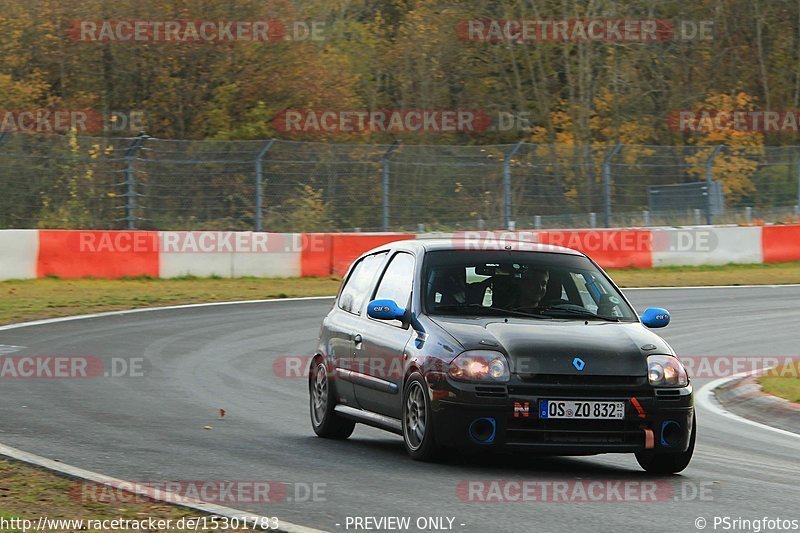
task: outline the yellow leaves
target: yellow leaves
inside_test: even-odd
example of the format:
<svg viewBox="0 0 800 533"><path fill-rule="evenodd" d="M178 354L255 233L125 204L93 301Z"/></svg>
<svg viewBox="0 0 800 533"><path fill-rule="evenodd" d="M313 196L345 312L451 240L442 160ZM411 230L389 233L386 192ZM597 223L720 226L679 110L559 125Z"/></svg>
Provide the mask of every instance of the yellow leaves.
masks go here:
<svg viewBox="0 0 800 533"><path fill-rule="evenodd" d="M751 128L737 129L733 120L724 121L700 118L697 122L698 130L691 133L690 143L700 145L713 145L724 144L730 146L762 146L764 142L764 134ZM725 113L754 111L756 107L757 97L740 91L734 95L715 93L710 93L698 107L700 111L705 111L704 117L724 116Z"/></svg>
<svg viewBox="0 0 800 533"><path fill-rule="evenodd" d="M628 122L620 125L619 130L619 141L623 144L646 144L652 139L653 135L652 128L640 122Z"/></svg>
<svg viewBox="0 0 800 533"><path fill-rule="evenodd" d="M87 152L88 158L91 159L98 159L102 156L109 156L113 154L114 150L113 145L109 144L104 146L100 144L96 143L91 145ZM70 138L70 143L72 143L72 138ZM77 143L74 147L78 148Z"/></svg>
<svg viewBox="0 0 800 533"><path fill-rule="evenodd" d="M549 142L548 131L544 126L536 125L531 128L529 136L528 142L536 144L545 144Z"/></svg>
<svg viewBox="0 0 800 533"><path fill-rule="evenodd" d="M549 113L549 122L553 130L552 138L546 127L538 125L531 130L530 143L555 143L571 146L577 144L586 144L586 136L599 144L617 143L628 144L650 144L656 135L653 125L640 117L631 118L613 117L614 113L620 113L615 109L614 100L617 96L609 88L602 88L592 102L593 106L590 110L571 106L566 100L560 100L554 103L554 110ZM574 117L588 114L589 131L577 132ZM581 139L575 136L582 135Z"/></svg>
<svg viewBox="0 0 800 533"><path fill-rule="evenodd" d="M751 104L757 98L747 94L743 92L739 92L736 96L737 107L741 109L744 108L750 108Z"/></svg>
<svg viewBox="0 0 800 533"><path fill-rule="evenodd" d="M551 122L554 128L562 130L570 129L572 126L572 119L570 115L565 111L561 110L558 110L551 112L550 117ZM562 101L561 104L566 106L566 103Z"/></svg>
<svg viewBox="0 0 800 533"><path fill-rule="evenodd" d="M757 158L763 156L763 149L740 148L728 147L718 154L715 158L712 166L713 178L722 184L727 203L735 203L743 197L755 191L755 186L750 178L758 169ZM686 162L691 166L688 170L689 174L694 176L699 180L705 179L705 171L706 163L715 148L711 146L703 149L686 158Z"/></svg>
<svg viewBox="0 0 800 533"><path fill-rule="evenodd" d="M717 155L713 163L713 177L721 183L727 202L734 203L755 191L755 186L750 178L758 171L758 159L764 156L764 134L751 128L735 129L733 121L729 121L730 127L719 121L713 122L709 121L709 127L703 127L700 131L692 133L690 141L698 145L726 145L725 149ZM710 93L698 108L712 113L728 113L736 111L755 111L758 98L740 90L734 95L718 93ZM699 150L685 160L691 165L688 173L699 179L705 179L705 164L713 150L713 146Z"/></svg>
<svg viewBox="0 0 800 533"><path fill-rule="evenodd" d="M286 202L291 210L286 218L291 227L295 227L302 231L313 231L319 228L325 227L325 224L329 222L328 206L324 199L322 189L314 189L314 187L308 184L304 184L299 187L298 194Z"/></svg>
<svg viewBox="0 0 800 533"><path fill-rule="evenodd" d="M48 84L35 77L24 80L17 80L6 74L0 74L0 108L11 109L27 109L39 107L43 107L43 101L48 89Z"/></svg>
<svg viewBox="0 0 800 533"><path fill-rule="evenodd" d="M73 129L67 134L68 144L70 151L77 155L80 151L79 140L78 142L77 132Z"/></svg>
<svg viewBox="0 0 800 533"><path fill-rule="evenodd" d="M598 114L609 113L612 109L612 105L615 95L608 87L600 88L599 94L593 100L595 111Z"/></svg>
<svg viewBox="0 0 800 533"><path fill-rule="evenodd" d="M656 153L656 149L643 146L637 146L635 150L632 150L623 148L618 156L624 164L632 167L640 160L653 155Z"/></svg>

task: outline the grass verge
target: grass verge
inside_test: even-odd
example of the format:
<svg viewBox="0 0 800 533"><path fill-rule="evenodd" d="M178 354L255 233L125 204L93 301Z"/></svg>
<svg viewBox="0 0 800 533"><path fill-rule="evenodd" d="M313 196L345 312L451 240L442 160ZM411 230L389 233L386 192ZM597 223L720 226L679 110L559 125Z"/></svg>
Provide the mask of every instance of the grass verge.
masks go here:
<svg viewBox="0 0 800 533"><path fill-rule="evenodd" d="M32 280L13 280L0 282L0 324L54 317L129 309L209 302L331 295L336 293L340 281L336 278L247 278L227 279L186 277L171 279L120 279L116 280L94 279L60 280L51 278Z"/></svg>
<svg viewBox="0 0 800 533"><path fill-rule="evenodd" d="M608 271L617 284L623 287L650 287L665 286L670 287L693 286L728 285L732 286L743 285L769 285L796 284L800 283L800 262L753 264L710 266L682 266L660 267L649 269L613 269Z"/></svg>
<svg viewBox="0 0 800 533"><path fill-rule="evenodd" d="M759 378L758 381L764 392L787 399L792 402L800 402L800 361L793 361L789 367L789 364L779 367L781 372L770 373Z"/></svg>
<svg viewBox="0 0 800 533"><path fill-rule="evenodd" d="M96 498L84 498L82 494L93 494L92 489L84 489L82 481L65 478L45 470L19 462L0 459L0 520L4 523L3 532L24 532L20 520L30 520L33 524L29 531L36 526L40 517L45 517L50 520L130 520L140 522L151 517L165 520L170 519L174 525L169 531L184 531L191 529L176 527L180 518L201 517L203 513L172 505L139 498L110 489L114 501L103 502ZM51 522L48 531L79 531L74 523L70 526L62 522L58 528L56 523ZM82 531L103 531L84 522ZM168 531L164 528L149 529L145 527L146 531ZM218 531L232 531L232 529L219 529Z"/></svg>

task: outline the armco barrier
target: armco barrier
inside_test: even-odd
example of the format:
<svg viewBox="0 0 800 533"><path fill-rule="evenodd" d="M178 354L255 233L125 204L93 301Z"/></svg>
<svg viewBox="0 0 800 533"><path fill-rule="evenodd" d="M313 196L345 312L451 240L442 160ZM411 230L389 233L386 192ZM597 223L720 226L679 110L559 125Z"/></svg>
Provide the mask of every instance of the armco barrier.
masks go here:
<svg viewBox="0 0 800 533"><path fill-rule="evenodd" d="M63 278L91 277L108 278L147 276L168 278L183 275L236 277L241 276L283 277L343 275L353 260L363 252L391 241L435 236L392 233L350 233L281 234L244 232L187 232L60 230L0 230L0 279L29 278L52 276ZM721 227L499 232L500 238L515 238L569 247L585 252L606 268L648 268L653 266L800 261L800 225L757 227ZM481 238L487 232L463 232L438 236L448 238Z"/></svg>

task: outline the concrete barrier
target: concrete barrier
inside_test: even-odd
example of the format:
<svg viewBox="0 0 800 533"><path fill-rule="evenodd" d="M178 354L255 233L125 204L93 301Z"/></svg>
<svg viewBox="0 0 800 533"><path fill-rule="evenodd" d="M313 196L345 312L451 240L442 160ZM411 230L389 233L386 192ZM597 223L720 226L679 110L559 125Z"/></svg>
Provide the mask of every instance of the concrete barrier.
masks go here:
<svg viewBox="0 0 800 533"><path fill-rule="evenodd" d="M546 231L538 232L538 242L571 248L579 251L589 256L604 268L649 268L653 266L652 241L651 231L643 229L603 229L601 230Z"/></svg>
<svg viewBox="0 0 800 533"><path fill-rule="evenodd" d="M395 240L433 237L459 239L517 239L564 246L584 252L605 268L647 268L655 266L800 261L800 225L757 227L685 227L681 228L492 232L465 232L420 235L397 233L312 233L306 234L251 232L185 231L13 230L0 230L0 279L54 276L64 278L94 277L107 278L146 276L166 278L187 275L233 277L247 276L280 277L342 275L354 259L367 250Z"/></svg>
<svg viewBox="0 0 800 533"><path fill-rule="evenodd" d="M13 279L28 279L37 277L37 264L39 245L39 235L37 230L4 230L0 231L0 280Z"/></svg>
<svg viewBox="0 0 800 533"><path fill-rule="evenodd" d="M731 263L763 263L762 240L762 227L695 227L693 228L669 228L652 230L652 266L682 266L719 265Z"/></svg>
<svg viewBox="0 0 800 533"><path fill-rule="evenodd" d="M204 277L209 276L232 277L254 276L261 277L297 277L301 275L301 235L257 232L220 232L199 231L195 232L159 232L160 258L160 277L167 278L188 275Z"/></svg>
<svg viewBox="0 0 800 533"><path fill-rule="evenodd" d="M800 225L787 225L783 226L766 226L762 228L762 250L764 262L777 262L800 261Z"/></svg>
<svg viewBox="0 0 800 533"><path fill-rule="evenodd" d="M149 276L159 277L159 254L157 244L157 232L143 231L48 230L39 230L39 246L36 277L54 276L61 278L81 278L85 277L110 278Z"/></svg>

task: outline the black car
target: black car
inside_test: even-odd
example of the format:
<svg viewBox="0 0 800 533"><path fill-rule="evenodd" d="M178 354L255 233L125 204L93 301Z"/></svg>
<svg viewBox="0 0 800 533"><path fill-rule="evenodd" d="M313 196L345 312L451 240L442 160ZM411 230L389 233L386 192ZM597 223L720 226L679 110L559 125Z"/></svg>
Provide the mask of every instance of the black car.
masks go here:
<svg viewBox="0 0 800 533"><path fill-rule="evenodd" d="M310 407L313 430L321 437L347 439L357 422L402 434L408 454L416 460L434 460L444 448L496 449L564 455L633 452L645 471L668 474L684 470L692 457L696 432L692 388L686 371L666 341L647 329L666 326L671 318L666 310L653 308L640 317L604 271L584 254L565 248L519 242L479 242L456 239L421 239L396 242L368 251L351 265L332 309L323 321L318 347L309 372Z"/></svg>

